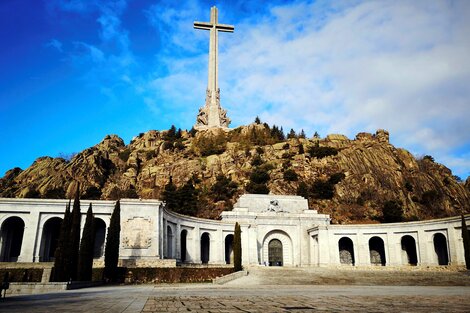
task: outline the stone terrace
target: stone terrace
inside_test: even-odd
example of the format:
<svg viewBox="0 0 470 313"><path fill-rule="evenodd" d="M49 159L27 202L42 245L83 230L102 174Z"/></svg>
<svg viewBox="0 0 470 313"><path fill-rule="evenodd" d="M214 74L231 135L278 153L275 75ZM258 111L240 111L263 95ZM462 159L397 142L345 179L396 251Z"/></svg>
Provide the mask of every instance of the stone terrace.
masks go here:
<svg viewBox="0 0 470 313"><path fill-rule="evenodd" d="M436 271L431 268L427 271L410 270L390 271L379 269L321 269L249 268L251 274L223 285L205 284L184 284L136 285L99 287L39 295L21 296L10 296L0 301L0 312L144 312L372 312L468 312L470 307L470 273L447 270Z"/></svg>

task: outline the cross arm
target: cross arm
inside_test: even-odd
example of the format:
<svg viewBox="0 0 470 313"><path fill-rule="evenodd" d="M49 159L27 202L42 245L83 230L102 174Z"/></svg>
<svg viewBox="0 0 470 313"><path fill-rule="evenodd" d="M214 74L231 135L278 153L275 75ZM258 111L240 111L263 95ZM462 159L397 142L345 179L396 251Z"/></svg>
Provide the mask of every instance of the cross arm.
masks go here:
<svg viewBox="0 0 470 313"><path fill-rule="evenodd" d="M205 22L201 22L195 21L194 23L194 27L195 29L199 29L210 30L213 26L213 24Z"/></svg>
<svg viewBox="0 0 470 313"><path fill-rule="evenodd" d="M221 24L217 24L216 27L217 30L224 32L234 32L234 27L233 25Z"/></svg>

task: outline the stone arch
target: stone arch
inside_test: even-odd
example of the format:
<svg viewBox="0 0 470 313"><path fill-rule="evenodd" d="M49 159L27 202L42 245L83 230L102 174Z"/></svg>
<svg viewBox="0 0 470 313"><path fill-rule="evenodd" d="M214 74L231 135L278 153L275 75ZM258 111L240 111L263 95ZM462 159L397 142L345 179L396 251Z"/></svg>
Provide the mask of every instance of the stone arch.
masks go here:
<svg viewBox="0 0 470 313"><path fill-rule="evenodd" d="M277 239L281 243L282 249L282 265L293 266L293 250L292 241L289 235L285 232L281 230L275 230L268 232L265 236L263 240L262 249L262 254L263 258L262 260L264 264L269 265L269 244L273 239Z"/></svg>
<svg viewBox="0 0 470 313"><path fill-rule="evenodd" d="M173 254L174 248L173 249L174 243L174 237L172 227L169 225L167 225L167 258L170 259L174 258Z"/></svg>
<svg viewBox="0 0 470 313"><path fill-rule="evenodd" d="M23 220L19 217L15 216L11 216L6 219L2 224L0 230L1 235L0 238L1 242L0 255L0 261L5 262L17 262L20 255L23 239L25 224Z"/></svg>
<svg viewBox="0 0 470 313"><path fill-rule="evenodd" d="M106 223L100 218L95 218L95 232L94 253L94 258L101 258L104 254L104 250L106 235Z"/></svg>
<svg viewBox="0 0 470 313"><path fill-rule="evenodd" d="M201 236L201 238L200 255L202 264L208 264L210 260L210 235L208 232L204 232Z"/></svg>
<svg viewBox="0 0 470 313"><path fill-rule="evenodd" d="M445 236L441 233L437 233L433 236L434 252L435 250L438 265L448 265L449 263L449 257L448 253L447 240Z"/></svg>
<svg viewBox="0 0 470 313"><path fill-rule="evenodd" d="M384 266L386 265L385 248L383 239L377 236L373 237L369 239L369 243L370 263L373 265L379 265Z"/></svg>
<svg viewBox="0 0 470 313"><path fill-rule="evenodd" d="M47 220L44 224L42 234L40 253L40 262L50 262L54 261L54 254L57 247L62 222L62 218L56 217L52 217Z"/></svg>
<svg viewBox="0 0 470 313"><path fill-rule="evenodd" d="M343 264L355 266L354 246L353 241L348 237L342 237L338 242L339 253L340 263Z"/></svg>
<svg viewBox="0 0 470 313"><path fill-rule="evenodd" d="M182 263L186 262L187 258L187 239L188 231L185 229L184 228L181 232L180 238L181 243L180 246L181 252L180 250L181 260Z"/></svg>
<svg viewBox="0 0 470 313"><path fill-rule="evenodd" d="M414 238L410 235L406 235L401 238L401 243L402 255L403 263L410 265L417 265L418 261L417 256L416 242Z"/></svg>
<svg viewBox="0 0 470 313"><path fill-rule="evenodd" d="M225 263L228 264L233 264L233 247L234 235L232 234L228 234L225 238Z"/></svg>

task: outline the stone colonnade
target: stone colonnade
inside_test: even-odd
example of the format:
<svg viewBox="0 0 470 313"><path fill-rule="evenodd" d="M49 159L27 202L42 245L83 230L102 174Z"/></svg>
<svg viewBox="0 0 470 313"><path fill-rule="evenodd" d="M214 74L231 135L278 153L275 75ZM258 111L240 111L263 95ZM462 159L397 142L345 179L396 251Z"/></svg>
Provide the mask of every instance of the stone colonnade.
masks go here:
<svg viewBox="0 0 470 313"><path fill-rule="evenodd" d="M178 263L187 264L232 264L232 256L234 226L237 221L241 225L242 265L299 266L349 266L460 265L465 263L461 232L461 219L457 217L418 222L362 225L330 225L329 215L318 214L315 210L309 210L305 199L297 196L255 195L242 195L232 211L223 212L221 221L195 218L178 214L165 209L160 200L121 199L121 218L120 259L122 265L148 267L174 266ZM27 199L10 199L0 198L0 262L52 262L67 200ZM97 265L102 265L106 234L115 201L81 200L82 229L89 203L93 203L93 211L99 227L96 235L95 254ZM470 223L469 215L466 222Z"/></svg>
<svg viewBox="0 0 470 313"><path fill-rule="evenodd" d="M363 225L336 225L316 226L308 230L310 236L311 256L311 265L327 266L332 265L346 265L367 266L374 265L391 266L414 265L430 266L439 265L463 265L465 261L461 233L461 221L460 216L442 219L416 222ZM466 216L467 222L470 218Z"/></svg>

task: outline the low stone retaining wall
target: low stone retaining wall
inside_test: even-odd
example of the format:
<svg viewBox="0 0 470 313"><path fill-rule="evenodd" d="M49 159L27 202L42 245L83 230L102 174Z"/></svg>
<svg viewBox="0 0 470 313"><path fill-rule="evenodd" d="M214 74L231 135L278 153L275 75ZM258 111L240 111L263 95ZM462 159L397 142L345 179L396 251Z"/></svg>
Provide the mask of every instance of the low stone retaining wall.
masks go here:
<svg viewBox="0 0 470 313"><path fill-rule="evenodd" d="M40 268L0 268L0 281L2 281L5 273L9 272L9 282L41 282L42 280L44 269Z"/></svg>
<svg viewBox="0 0 470 313"><path fill-rule="evenodd" d="M196 268L180 267L174 268L119 268L119 280L129 284L136 283L185 283L210 282L214 279L233 273L233 267L200 267ZM102 274L102 269L93 269L93 276L95 280L99 280Z"/></svg>
<svg viewBox="0 0 470 313"><path fill-rule="evenodd" d="M74 282L70 283L66 282L51 282L47 283L19 282L11 282L6 294L9 295L32 294L46 293L77 289L90 287L97 286L103 284L100 282Z"/></svg>
<svg viewBox="0 0 470 313"><path fill-rule="evenodd" d="M215 284L224 284L228 282L248 275L248 271L244 270L240 271L238 271L224 276L215 278L212 282Z"/></svg>

